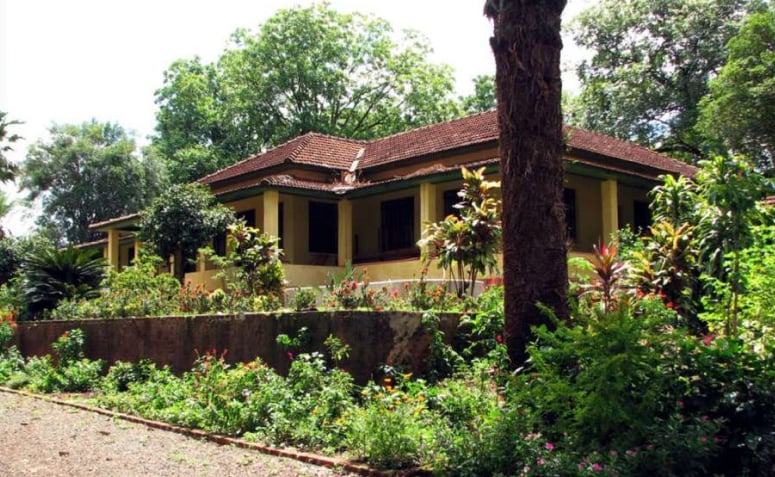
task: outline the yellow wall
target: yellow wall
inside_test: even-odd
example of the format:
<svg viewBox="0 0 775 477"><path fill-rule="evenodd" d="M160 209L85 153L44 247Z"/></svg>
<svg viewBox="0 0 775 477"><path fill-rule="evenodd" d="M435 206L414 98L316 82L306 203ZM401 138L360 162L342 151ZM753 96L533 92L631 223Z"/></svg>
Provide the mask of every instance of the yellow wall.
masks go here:
<svg viewBox="0 0 775 477"><path fill-rule="evenodd" d="M600 239L602 231L602 206L600 180L596 179L566 174L564 187L575 190L576 206L576 221L577 239L572 249L580 251L590 251Z"/></svg>

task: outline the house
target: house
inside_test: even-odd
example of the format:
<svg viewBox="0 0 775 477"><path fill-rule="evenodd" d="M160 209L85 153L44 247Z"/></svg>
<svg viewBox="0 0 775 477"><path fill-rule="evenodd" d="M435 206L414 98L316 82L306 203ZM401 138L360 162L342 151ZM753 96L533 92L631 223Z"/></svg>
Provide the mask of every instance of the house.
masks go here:
<svg viewBox="0 0 775 477"><path fill-rule="evenodd" d="M350 263L366 267L371 281L411 278L420 272L418 241L424 224L440 220L452 211L461 182L460 166L485 167L488 175L497 180L499 173L498 127L496 113L492 111L420 128L369 141L351 140L310 132L200 179L220 201L233 209L242 220L278 237L285 252L287 278L292 287L325 284L329 275ZM662 174L693 175L696 168L639 146L580 129L566 128L565 181L564 196L572 253L589 253L594 245L622 226L645 227L650 223L647 192L658 183ZM135 238L137 214L93 224L92 228L108 233L105 255L115 267L126 266L141 245ZM219 286L212 265L201 260L187 272L186 278L214 289ZM213 244L216 251L224 249L224 237L216 237ZM430 277L442 274L431 266Z"/></svg>

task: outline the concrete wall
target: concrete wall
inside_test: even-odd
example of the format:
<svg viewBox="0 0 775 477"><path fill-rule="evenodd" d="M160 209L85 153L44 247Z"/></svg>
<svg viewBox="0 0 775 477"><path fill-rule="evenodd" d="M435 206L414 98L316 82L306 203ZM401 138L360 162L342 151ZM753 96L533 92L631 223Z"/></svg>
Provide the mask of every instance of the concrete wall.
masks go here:
<svg viewBox="0 0 775 477"><path fill-rule="evenodd" d="M161 365L168 364L177 372L189 370L199 353L214 349L219 353L228 349L226 360L231 363L247 362L259 357L281 373L287 372L290 364L288 352L276 343L276 335L283 333L294 336L301 327L309 328L310 344L301 352L324 351L323 341L332 334L351 346L350 357L341 366L352 373L357 383L365 383L382 363L403 364L407 372L420 373L424 369L429 337L423 330L420 313L402 312L354 312L317 312L270 314L248 314L232 316L190 316L155 318L132 318L105 320L54 321L19 323L16 336L19 349L26 356L51 354L50 344L66 331L80 327L86 334L86 356L93 359L104 359L109 363L119 360L134 361L145 358L150 359ZM455 313L442 316L442 329L451 341L457 327L458 317Z"/></svg>

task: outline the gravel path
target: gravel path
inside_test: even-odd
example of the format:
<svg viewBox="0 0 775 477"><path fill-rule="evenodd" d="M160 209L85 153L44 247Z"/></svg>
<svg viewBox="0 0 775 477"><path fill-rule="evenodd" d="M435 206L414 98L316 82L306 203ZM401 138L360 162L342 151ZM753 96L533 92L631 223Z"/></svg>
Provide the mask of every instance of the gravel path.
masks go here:
<svg viewBox="0 0 775 477"><path fill-rule="evenodd" d="M250 450L201 441L171 432L153 429L137 424L28 397L0 392L0 477L29 476L220 476L275 476L279 477L304 476L324 477L350 475L328 469L306 464L293 460L270 456Z"/></svg>

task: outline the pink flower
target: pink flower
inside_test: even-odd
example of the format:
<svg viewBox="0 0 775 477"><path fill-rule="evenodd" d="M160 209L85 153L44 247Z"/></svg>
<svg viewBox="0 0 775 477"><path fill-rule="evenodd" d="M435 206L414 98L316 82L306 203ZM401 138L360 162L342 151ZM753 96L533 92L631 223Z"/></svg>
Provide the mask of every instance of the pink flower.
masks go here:
<svg viewBox="0 0 775 477"><path fill-rule="evenodd" d="M544 465L545 461L542 457L539 457L536 462L538 466Z"/></svg>
<svg viewBox="0 0 775 477"><path fill-rule="evenodd" d="M704 443L708 440L706 436L700 436L699 440Z"/></svg>
<svg viewBox="0 0 775 477"><path fill-rule="evenodd" d="M711 334L703 336L703 344L707 346L711 344L711 343L716 337L716 335L714 334Z"/></svg>
<svg viewBox="0 0 775 477"><path fill-rule="evenodd" d="M612 456L617 456L618 454L619 453L615 450L612 450L608 453Z"/></svg>
<svg viewBox="0 0 775 477"><path fill-rule="evenodd" d="M546 442L545 447L548 451L550 451L554 450L555 446L552 442Z"/></svg>
<svg viewBox="0 0 775 477"><path fill-rule="evenodd" d="M593 463L591 467L592 470L598 472L603 470L603 466L598 463Z"/></svg>

